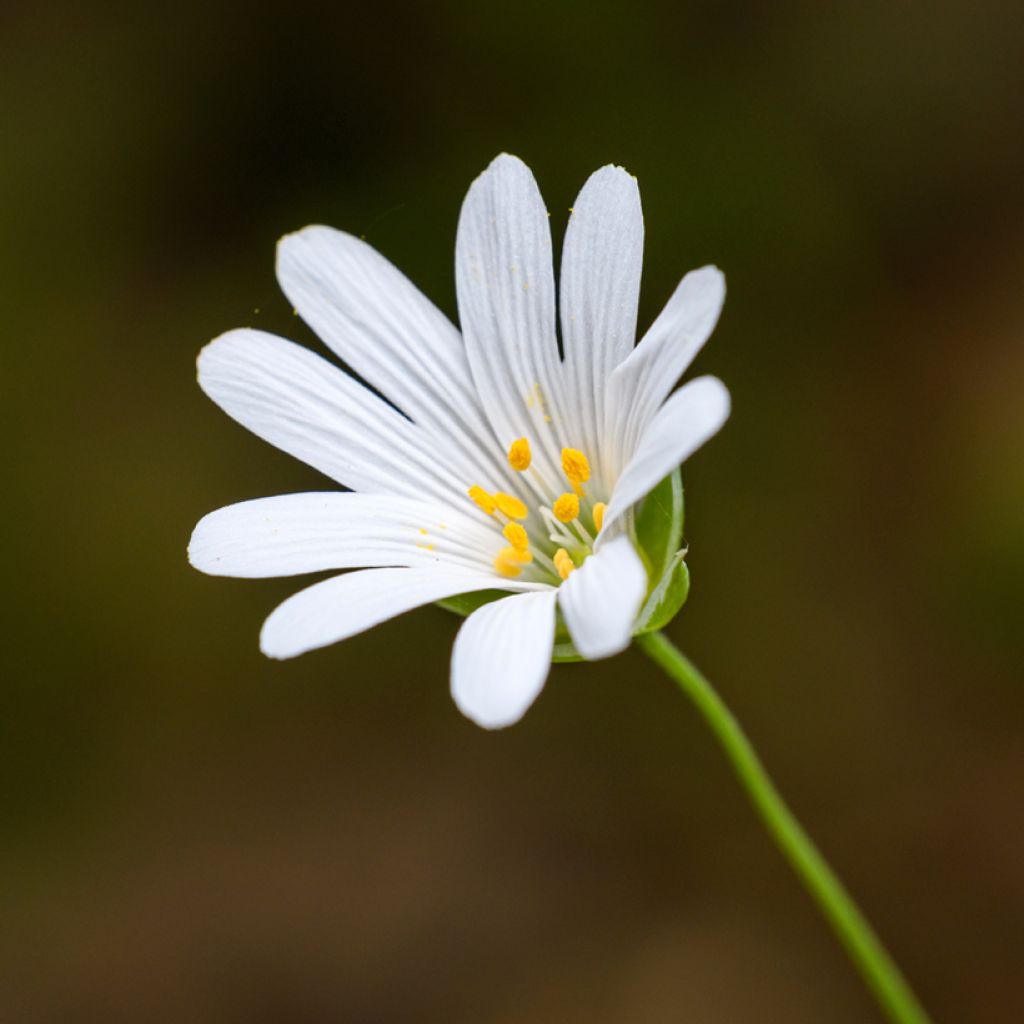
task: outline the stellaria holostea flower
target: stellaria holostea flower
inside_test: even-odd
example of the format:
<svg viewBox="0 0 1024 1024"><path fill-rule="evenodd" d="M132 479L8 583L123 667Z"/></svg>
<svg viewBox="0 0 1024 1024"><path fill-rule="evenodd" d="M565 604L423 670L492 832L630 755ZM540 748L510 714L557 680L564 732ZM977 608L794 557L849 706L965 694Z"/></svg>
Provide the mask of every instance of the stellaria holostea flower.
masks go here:
<svg viewBox="0 0 1024 1024"><path fill-rule="evenodd" d="M188 549L192 565L210 574L243 577L285 576L335 569L358 569L313 584L285 601L265 620L260 647L270 657L287 658L346 638L418 606L466 594L509 592L472 610L459 630L452 656L451 687L460 710L486 728L516 722L543 688L559 626L585 659L603 658L628 647L642 606L670 569L640 556L634 507L722 425L730 411L727 391L715 377L698 378L670 395L675 384L714 328L724 297L724 279L713 266L688 273L640 343L634 348L644 226L635 178L611 165L591 175L573 206L563 249L559 306L562 354L556 336L556 301L548 215L530 170L519 159L503 154L472 184L458 224L455 263L461 333L398 270L367 244L343 232L316 225L282 239L276 272L284 294L330 349L394 404L388 404L328 360L283 339L252 329L231 330L204 347L198 359L199 385L229 415L267 441L319 470L351 491L283 495L230 505L200 520Z"/></svg>

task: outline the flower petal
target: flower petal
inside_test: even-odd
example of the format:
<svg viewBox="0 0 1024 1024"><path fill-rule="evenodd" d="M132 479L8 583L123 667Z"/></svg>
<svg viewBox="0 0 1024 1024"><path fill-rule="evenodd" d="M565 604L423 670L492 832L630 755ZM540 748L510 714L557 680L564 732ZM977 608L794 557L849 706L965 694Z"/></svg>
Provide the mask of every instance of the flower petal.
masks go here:
<svg viewBox="0 0 1024 1024"><path fill-rule="evenodd" d="M530 169L514 156L502 155L471 185L460 214L456 248L456 285L461 324L473 379L502 451L515 439L526 434L534 444L534 467L552 491L561 475L551 456L560 450L562 415L561 374L555 328L555 299L549 219Z"/></svg>
<svg viewBox="0 0 1024 1024"><path fill-rule="evenodd" d="M609 384L609 431L618 437L624 451L632 451L646 427L713 331L719 317L725 297L725 278L715 266L707 266L686 274L661 313L635 349L613 372Z"/></svg>
<svg viewBox="0 0 1024 1024"><path fill-rule="evenodd" d="M502 728L519 720L542 689L549 671L554 638L556 590L519 594L487 604L471 614L460 629L453 648L451 675L452 696L462 712L477 724L488 729Z"/></svg>
<svg viewBox="0 0 1024 1024"><path fill-rule="evenodd" d="M463 342L458 330L396 267L365 242L349 234L324 226L311 226L282 238L277 249L277 274L280 285L298 313L342 360L419 424L454 440L469 435L476 438L490 434L473 384ZM466 456L479 463L472 479L485 475L484 466L494 470L496 445L467 444Z"/></svg>
<svg viewBox="0 0 1024 1024"><path fill-rule="evenodd" d="M590 660L608 657L625 649L630 643L634 623L646 593L647 577L641 560L628 537L619 536L586 559L582 566L571 574L558 590L559 602L567 626L579 654Z"/></svg>
<svg viewBox="0 0 1024 1024"><path fill-rule="evenodd" d="M281 495L234 504L208 514L196 525L189 547L189 560L195 568L213 575L251 578L294 575L325 570L373 566L449 565L473 571L490 571L493 559L494 537L490 529L446 507L402 497L340 492Z"/></svg>
<svg viewBox="0 0 1024 1024"><path fill-rule="evenodd" d="M610 526L722 427L729 414L730 402L728 391L718 378L707 376L688 382L668 400L654 416L618 480L604 516L603 528L597 544L606 537Z"/></svg>
<svg viewBox="0 0 1024 1024"><path fill-rule="evenodd" d="M637 180L620 167L606 166L590 176L574 203L565 238L560 279L560 308L566 375L574 409L583 416L583 435L577 443L595 453L601 451L605 420L606 386L615 367L630 355L636 340L636 323L642 263L644 228Z"/></svg>
<svg viewBox="0 0 1024 1024"><path fill-rule="evenodd" d="M201 351L198 362L199 386L231 417L268 442L353 489L447 501L464 496L466 473L456 450L446 450L442 441L424 432L343 371L307 349L264 332L241 328L218 337Z"/></svg>
<svg viewBox="0 0 1024 1024"><path fill-rule="evenodd" d="M356 571L321 581L293 595L276 608L264 623L260 640L261 649L268 656L282 660L337 642L417 607L460 594L500 587L504 589L544 589L542 584L521 584L508 586L493 575L429 568L380 568Z"/></svg>

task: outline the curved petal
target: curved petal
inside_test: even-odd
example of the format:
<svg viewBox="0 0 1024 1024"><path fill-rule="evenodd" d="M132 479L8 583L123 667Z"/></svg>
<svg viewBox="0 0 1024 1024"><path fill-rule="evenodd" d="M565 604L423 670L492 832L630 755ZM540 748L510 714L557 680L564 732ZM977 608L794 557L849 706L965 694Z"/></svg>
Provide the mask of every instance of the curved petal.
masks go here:
<svg viewBox="0 0 1024 1024"><path fill-rule="evenodd" d="M458 452L422 430L337 367L307 349L264 332L242 328L220 336L200 351L197 374L202 390L230 416L257 435L350 488L445 501L464 500L466 481L473 471L462 463Z"/></svg>
<svg viewBox="0 0 1024 1024"><path fill-rule="evenodd" d="M550 456L561 448L562 424L561 378L555 327L555 295L548 216L531 171L516 157L501 155L472 184L461 209L456 242L456 286L461 325L473 379L502 451L515 439L526 434L534 444L534 468L552 489L561 476Z"/></svg>
<svg viewBox="0 0 1024 1024"><path fill-rule="evenodd" d="M187 554L193 567L213 575L251 578L294 575L325 570L375 566L445 565L476 571L489 571L493 562L494 536L489 529L446 507L402 497L340 492L290 494L247 501L222 508L203 517L194 529Z"/></svg>
<svg viewBox="0 0 1024 1024"><path fill-rule="evenodd" d="M566 624L579 654L590 660L608 657L625 649L630 643L634 623L646 593L647 577L641 560L627 537L621 536L609 542L587 559L579 569L572 573L559 589L559 601Z"/></svg>
<svg viewBox="0 0 1024 1024"><path fill-rule="evenodd" d="M716 326L725 298L725 277L715 266L706 266L685 275L662 311L633 352L613 371L609 384L609 430L620 439L623 451L632 451L647 425L702 347Z"/></svg>
<svg viewBox="0 0 1024 1024"><path fill-rule="evenodd" d="M618 480L604 516L602 533L598 540L599 546L611 525L722 427L730 412L729 392L717 378L706 376L694 380L685 385L668 400L654 416Z"/></svg>
<svg viewBox="0 0 1024 1024"><path fill-rule="evenodd" d="M642 264L644 231L639 192L635 179L620 167L606 166L590 176L574 203L565 238L560 279L560 310L565 359L565 372L574 410L582 419L583 435L576 444L594 453L600 452L605 420L606 386L615 367L630 355L636 340L636 322Z"/></svg>
<svg viewBox="0 0 1024 1024"><path fill-rule="evenodd" d="M410 568L380 568L356 571L319 582L293 595L276 608L263 624L260 640L261 650L271 658L285 659L340 641L417 607L459 594L506 586L497 576L440 569ZM541 589L542 585L519 584L517 589Z"/></svg>
<svg viewBox="0 0 1024 1024"><path fill-rule="evenodd" d="M363 240L326 226L311 226L280 239L277 255L277 276L282 289L299 314L321 338L345 363L418 423L456 441L467 434L477 437L490 435L470 374L463 342L458 330L398 269ZM493 446L469 445L465 456L483 466L494 469Z"/></svg>
<svg viewBox="0 0 1024 1024"><path fill-rule="evenodd" d="M478 725L490 729L502 728L519 720L541 691L549 671L554 638L556 590L519 594L487 604L471 614L460 629L453 648L451 674L452 695L459 709Z"/></svg>

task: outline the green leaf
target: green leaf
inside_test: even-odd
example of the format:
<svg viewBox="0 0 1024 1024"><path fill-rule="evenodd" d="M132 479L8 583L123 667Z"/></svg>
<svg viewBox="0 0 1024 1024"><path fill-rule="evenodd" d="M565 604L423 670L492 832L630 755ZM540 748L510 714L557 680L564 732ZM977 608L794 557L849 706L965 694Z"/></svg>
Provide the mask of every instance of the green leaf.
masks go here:
<svg viewBox="0 0 1024 1024"><path fill-rule="evenodd" d="M687 599L690 581L688 569L684 559L686 554L685 549L676 552L668 569L657 583L647 599L638 617L635 633L638 635L659 630L675 616Z"/></svg>
<svg viewBox="0 0 1024 1024"><path fill-rule="evenodd" d="M638 548L647 568L649 580L660 581L671 568L682 543L684 520L684 501L680 470L677 468L651 491L637 509L634 519L634 526Z"/></svg>

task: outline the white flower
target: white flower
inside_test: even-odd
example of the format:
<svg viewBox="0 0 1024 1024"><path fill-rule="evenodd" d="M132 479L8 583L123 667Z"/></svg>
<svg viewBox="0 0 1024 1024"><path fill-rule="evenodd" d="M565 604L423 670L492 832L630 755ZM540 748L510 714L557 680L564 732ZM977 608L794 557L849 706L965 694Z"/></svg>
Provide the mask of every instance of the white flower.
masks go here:
<svg viewBox="0 0 1024 1024"><path fill-rule="evenodd" d="M519 159L503 154L472 184L461 211L456 243L456 282L462 334L399 271L362 240L318 225L283 238L278 247L277 279L297 311L335 353L392 403L386 402L326 359L285 340L250 328L227 332L202 350L198 362L199 385L230 416L270 443L311 465L351 491L283 495L230 505L201 519L188 548L192 565L215 576L266 577L355 568L302 589L278 607L262 626L261 648L270 657L287 658L343 639L408 610L457 595L497 589L511 594L473 610L456 636L451 667L451 691L460 709L480 725L494 729L518 720L543 687L552 657L558 609L580 656L604 658L627 647L650 581L634 545L631 509L720 427L730 411L727 390L713 377L700 378L669 394L716 324L724 296L724 278L713 266L687 274L643 340L634 348L644 226L635 178L608 165L591 176L576 201L565 237L560 286L561 358L556 333L556 302L548 215L531 172Z"/></svg>

